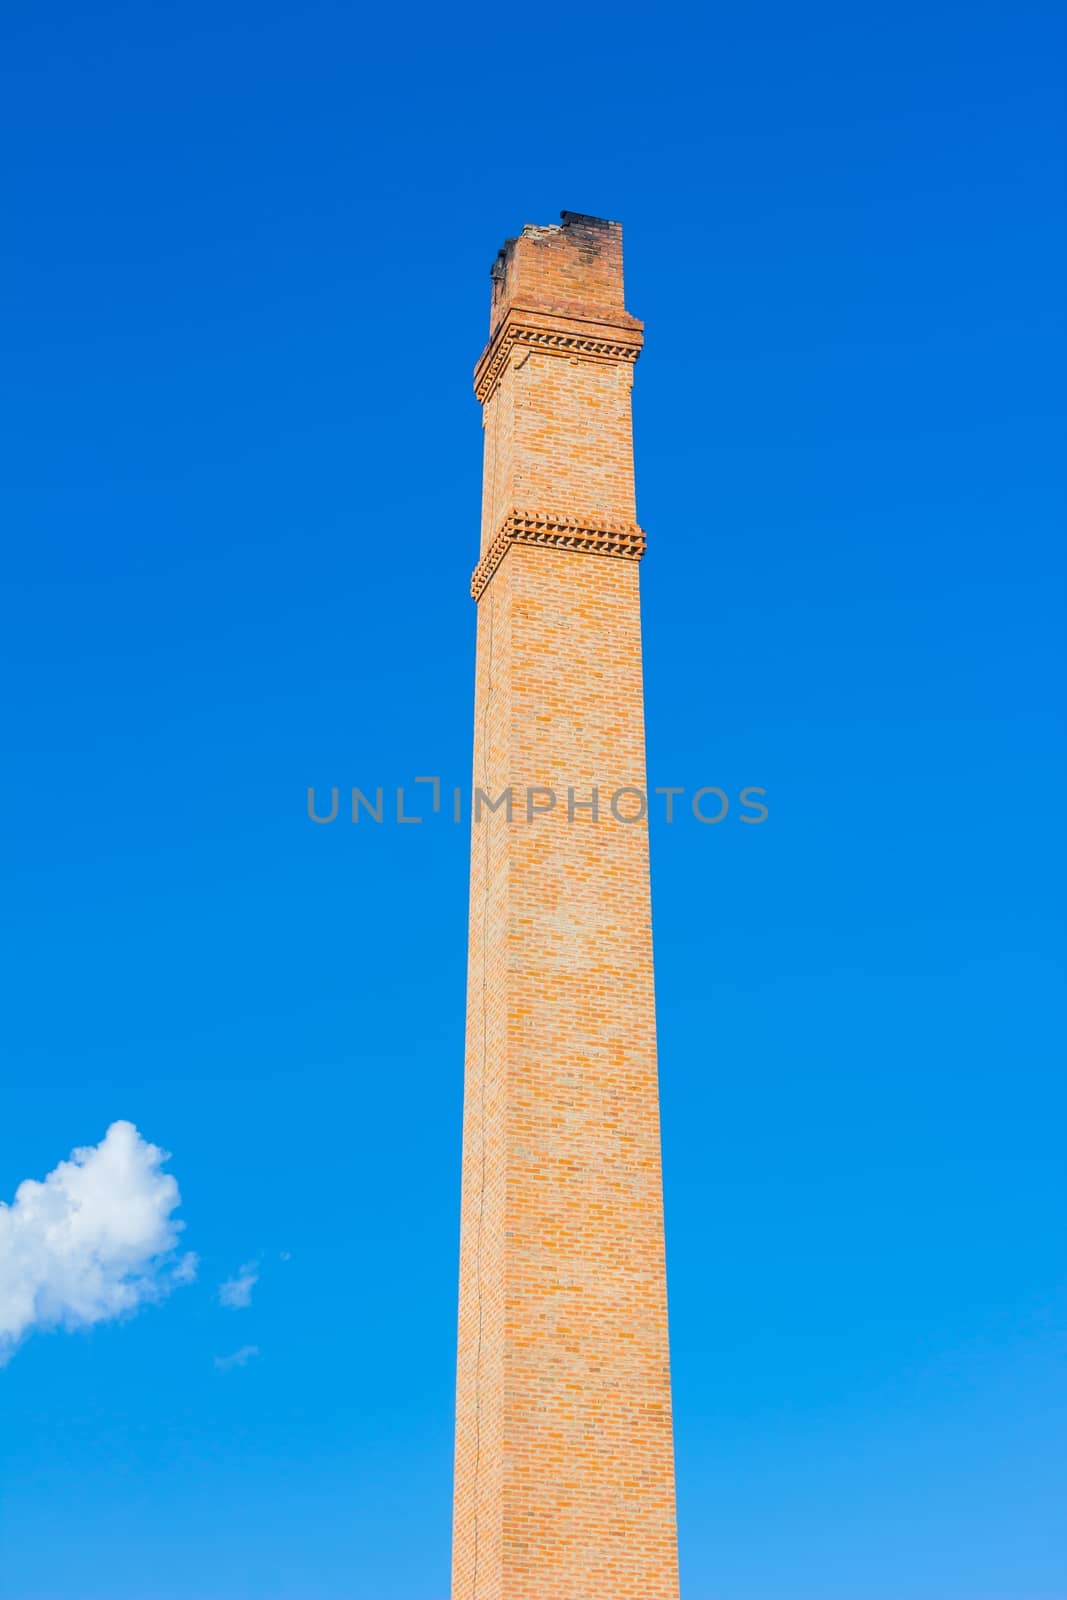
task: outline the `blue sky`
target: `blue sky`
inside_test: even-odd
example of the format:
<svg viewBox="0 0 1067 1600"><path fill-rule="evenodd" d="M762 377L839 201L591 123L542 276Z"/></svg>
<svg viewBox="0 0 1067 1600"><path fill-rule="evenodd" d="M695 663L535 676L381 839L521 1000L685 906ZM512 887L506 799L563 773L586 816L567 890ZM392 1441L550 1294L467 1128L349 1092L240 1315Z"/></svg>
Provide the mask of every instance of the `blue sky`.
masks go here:
<svg viewBox="0 0 1067 1600"><path fill-rule="evenodd" d="M466 900L465 828L311 826L306 785L394 785L426 772L463 784L469 767L481 433L469 376L486 333L489 265L506 235L574 208L624 221L629 307L648 324L635 390L650 770L654 784L767 786L766 826L653 826L654 886L683 1592L696 1600L1064 1600L1056 1327L1062 1327L1062 673L1063 41L1057 7L1032 4L714 7L358 8L336 4L15 4L2 20L7 150L3 407L6 679L4 1113L0 1123L0 1199L126 1119L170 1155L197 1277L133 1316L27 1337L0 1373L0 1594L16 1600L436 1600L447 1595ZM218 1287L252 1263L248 1304L222 1304Z"/></svg>

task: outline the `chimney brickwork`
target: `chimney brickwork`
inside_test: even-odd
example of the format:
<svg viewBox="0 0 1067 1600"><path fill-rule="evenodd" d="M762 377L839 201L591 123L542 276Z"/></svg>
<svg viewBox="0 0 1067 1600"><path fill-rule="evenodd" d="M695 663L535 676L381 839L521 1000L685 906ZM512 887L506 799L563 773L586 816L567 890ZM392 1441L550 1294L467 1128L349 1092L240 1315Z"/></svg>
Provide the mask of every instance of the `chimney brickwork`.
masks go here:
<svg viewBox="0 0 1067 1600"><path fill-rule="evenodd" d="M493 269L490 341L474 372L485 428L482 540L471 589L478 602L454 1522L452 1600L676 1600L678 1588L650 904L638 572L645 541L636 520L630 397L643 326L624 309L620 226L565 211L560 227L528 227L503 248Z"/></svg>

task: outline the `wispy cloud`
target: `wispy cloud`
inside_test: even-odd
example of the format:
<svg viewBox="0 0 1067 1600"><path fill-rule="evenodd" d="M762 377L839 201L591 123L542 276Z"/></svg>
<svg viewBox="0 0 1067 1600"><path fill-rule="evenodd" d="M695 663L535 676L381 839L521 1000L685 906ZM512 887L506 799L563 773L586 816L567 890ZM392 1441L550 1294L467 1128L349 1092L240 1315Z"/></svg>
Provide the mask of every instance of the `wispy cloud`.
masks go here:
<svg viewBox="0 0 1067 1600"><path fill-rule="evenodd" d="M246 1307L250 1304L253 1289L258 1280L259 1274L258 1263L251 1261L242 1265L234 1276L222 1282L218 1290L218 1299L225 1308L237 1309Z"/></svg>
<svg viewBox="0 0 1067 1600"><path fill-rule="evenodd" d="M190 1283L194 1280L199 1266L199 1256L194 1252L186 1252L176 1263L171 1274L172 1284L177 1285L182 1285Z"/></svg>
<svg viewBox="0 0 1067 1600"><path fill-rule="evenodd" d="M259 1346L254 1345L244 1345L230 1355L214 1357L214 1364L217 1370L224 1371L230 1370L236 1367L244 1367L252 1359L260 1354Z"/></svg>
<svg viewBox="0 0 1067 1600"><path fill-rule="evenodd" d="M145 1302L162 1299L176 1285L191 1282L198 1263L193 1252L177 1258L175 1253L182 1224L171 1217L181 1200L176 1178L161 1169L169 1154L145 1140L130 1121L116 1121L98 1145L78 1148L41 1181L27 1179L19 1185L12 1205L0 1203L0 1366L6 1362L20 1341L34 1330L59 1327L74 1329L130 1314Z"/></svg>

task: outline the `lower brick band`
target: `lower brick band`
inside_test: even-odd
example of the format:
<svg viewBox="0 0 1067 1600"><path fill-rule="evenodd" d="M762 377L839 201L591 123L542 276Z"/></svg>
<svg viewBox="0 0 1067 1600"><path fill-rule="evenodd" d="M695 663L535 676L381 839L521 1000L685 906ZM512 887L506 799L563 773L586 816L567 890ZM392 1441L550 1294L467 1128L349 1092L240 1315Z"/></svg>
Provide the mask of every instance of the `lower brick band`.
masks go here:
<svg viewBox="0 0 1067 1600"><path fill-rule="evenodd" d="M479 599L512 544L519 543L640 561L645 552L646 536L636 523L618 524L591 518L580 518L559 513L513 509L508 514L472 575L471 582L472 599Z"/></svg>

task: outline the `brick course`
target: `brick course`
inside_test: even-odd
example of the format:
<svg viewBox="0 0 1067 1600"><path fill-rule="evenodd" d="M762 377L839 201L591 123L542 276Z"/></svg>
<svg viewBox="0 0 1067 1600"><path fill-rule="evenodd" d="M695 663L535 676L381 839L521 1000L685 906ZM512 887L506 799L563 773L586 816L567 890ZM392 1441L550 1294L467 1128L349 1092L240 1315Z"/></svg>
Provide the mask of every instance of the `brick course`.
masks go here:
<svg viewBox="0 0 1067 1600"><path fill-rule="evenodd" d="M609 799L621 787L646 787L637 560L644 548L634 501L630 392L642 325L624 311L619 225L564 212L561 228L529 228L505 246L494 269L490 343L475 372L485 421L485 485L478 597L474 785L495 798L512 787L514 814L484 811L472 830L452 1600L676 1600L678 1590L655 1035L647 823L614 818ZM558 804L528 822L524 808L528 785L554 790ZM599 817L583 807L599 787Z"/></svg>

